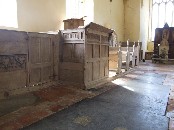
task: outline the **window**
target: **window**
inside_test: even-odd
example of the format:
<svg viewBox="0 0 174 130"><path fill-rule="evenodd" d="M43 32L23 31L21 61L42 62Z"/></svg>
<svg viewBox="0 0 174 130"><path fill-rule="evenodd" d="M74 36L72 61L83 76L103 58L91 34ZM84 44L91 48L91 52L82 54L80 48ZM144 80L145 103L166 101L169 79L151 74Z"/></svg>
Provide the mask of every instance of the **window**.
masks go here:
<svg viewBox="0 0 174 130"><path fill-rule="evenodd" d="M16 28L18 27L17 14L17 5L16 0L0 0L0 26L7 27L12 27Z"/></svg>
<svg viewBox="0 0 174 130"><path fill-rule="evenodd" d="M154 38L155 34L155 29L157 28L161 28L163 27L165 23L169 23L167 24L171 27L174 27L174 0L153 0L152 11L152 38Z"/></svg>
<svg viewBox="0 0 174 130"><path fill-rule="evenodd" d="M94 4L93 0L66 0L66 17L67 19L74 18L80 18L84 17L85 23L85 25L88 24L88 23L93 21L94 17Z"/></svg>

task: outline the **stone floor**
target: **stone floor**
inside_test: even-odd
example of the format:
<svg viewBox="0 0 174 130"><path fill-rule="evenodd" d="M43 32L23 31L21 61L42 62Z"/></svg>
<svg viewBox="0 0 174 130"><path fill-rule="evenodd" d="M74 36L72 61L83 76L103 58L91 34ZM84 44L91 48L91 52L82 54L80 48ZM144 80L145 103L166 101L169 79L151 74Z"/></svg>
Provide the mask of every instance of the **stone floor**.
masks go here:
<svg viewBox="0 0 174 130"><path fill-rule="evenodd" d="M68 107L87 98L92 98L110 89L111 89L111 87L107 87L101 88L96 91L88 91L82 90L75 88L72 86L67 86L60 84L56 86L51 86L47 88L44 88L38 91L33 92L22 95L13 96L9 98L4 100L0 100L0 130L17 130L23 128L32 124L42 119L51 115Z"/></svg>
<svg viewBox="0 0 174 130"><path fill-rule="evenodd" d="M55 86L25 95L22 101L19 96L12 98L7 101L0 101L0 130L13 130L23 128L23 130L166 130L168 129L173 130L174 128L173 116L174 104L174 65L154 64L146 61L133 71L124 76L102 86L102 88L92 89L89 91L85 91L66 86ZM8 110L4 109L7 107L11 109ZM16 103L11 103L16 101ZM15 104L11 107L9 106Z"/></svg>

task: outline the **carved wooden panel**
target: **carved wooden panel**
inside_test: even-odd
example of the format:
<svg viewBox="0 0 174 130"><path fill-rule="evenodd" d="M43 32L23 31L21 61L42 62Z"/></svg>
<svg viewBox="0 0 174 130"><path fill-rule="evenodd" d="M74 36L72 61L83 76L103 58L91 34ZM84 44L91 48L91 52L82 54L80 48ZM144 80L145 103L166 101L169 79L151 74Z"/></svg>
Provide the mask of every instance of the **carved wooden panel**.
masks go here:
<svg viewBox="0 0 174 130"><path fill-rule="evenodd" d="M86 65L86 82L89 82L93 80L93 63L89 62L87 62Z"/></svg>
<svg viewBox="0 0 174 130"><path fill-rule="evenodd" d="M26 54L20 54L16 55L0 55L0 72L7 72L19 70L26 70L27 56Z"/></svg>
<svg viewBox="0 0 174 130"><path fill-rule="evenodd" d="M100 62L100 77L104 77L105 75L105 63L104 62Z"/></svg>
<svg viewBox="0 0 174 130"><path fill-rule="evenodd" d="M86 50L87 55L86 53L87 60L88 59L93 58L93 44L88 44Z"/></svg>
<svg viewBox="0 0 174 130"><path fill-rule="evenodd" d="M108 49L109 47L105 45L102 45L101 48L101 57L108 57Z"/></svg>
<svg viewBox="0 0 174 130"><path fill-rule="evenodd" d="M47 63L47 62L51 62L52 57L51 53L52 55L51 50L52 52L52 46L51 39L46 37L47 38L43 37L45 38L41 38L41 44L42 44L41 48L42 46L41 51L42 51L41 54L42 58L42 62Z"/></svg>
<svg viewBox="0 0 174 130"><path fill-rule="evenodd" d="M109 74L109 63L107 59L106 61L104 61L105 72L105 76L106 78Z"/></svg>
<svg viewBox="0 0 174 130"><path fill-rule="evenodd" d="M93 63L93 80L95 80L99 79L100 75L100 62L98 61L94 62Z"/></svg>
<svg viewBox="0 0 174 130"><path fill-rule="evenodd" d="M101 36L101 42L104 44L108 44L109 43L109 39L108 36Z"/></svg>
<svg viewBox="0 0 174 130"><path fill-rule="evenodd" d="M60 80L73 82L80 83L81 86L85 86L86 89L92 88L94 84L97 84L104 80L108 77L109 69L109 63L108 65L109 57L109 37L112 30L106 28L100 25L93 23L88 24L85 28L78 29L66 30L61 31L62 41L60 46L62 51L60 54L61 63L60 68ZM81 66L81 70L73 70L77 67L71 67L75 65L73 64L80 64Z"/></svg>
<svg viewBox="0 0 174 130"><path fill-rule="evenodd" d="M100 35L100 33L98 34L93 34L93 35L99 36L101 38L97 41L99 42L95 42L95 40L86 40L88 41L86 47L86 52L85 50L87 57L86 61L86 65L85 78L86 78L85 82L87 86L87 88L91 88L92 87L91 85L96 83L102 82L100 81L108 77L109 71L109 66L108 62L109 58L109 45L108 41L107 36ZM92 33L89 34L92 35L92 34ZM91 38L93 36L89 37ZM87 37L88 39L88 34Z"/></svg>
<svg viewBox="0 0 174 130"><path fill-rule="evenodd" d="M87 40L88 42L92 42L99 43L100 41L100 35L91 33L88 33L87 36Z"/></svg>
<svg viewBox="0 0 174 130"><path fill-rule="evenodd" d="M26 87L24 86L27 86L27 64L28 60L27 41L27 34L26 32L22 32L5 30L0 30L0 97L1 99L4 95L4 93L9 93L7 94L11 95L15 89L17 91L22 89Z"/></svg>
<svg viewBox="0 0 174 130"><path fill-rule="evenodd" d="M59 44L59 39L58 35L41 34L37 33L31 33L15 31L4 30L0 30L0 99L4 93L5 92L10 94L10 95L14 93L17 94L22 93L28 91L28 86L36 85L52 81L55 75L57 76L58 74L59 52L58 42ZM30 87L29 89L31 90L36 89ZM53 48L55 52L53 54Z"/></svg>
<svg viewBox="0 0 174 130"><path fill-rule="evenodd" d="M29 84L31 85L35 85L47 82L52 80L53 76L53 56L52 49L53 47L51 38L48 36L47 36L40 34L36 35L38 34L33 35L32 33L29 33L29 71Z"/></svg>
<svg viewBox="0 0 174 130"><path fill-rule="evenodd" d="M74 61L77 63L83 63L84 57L84 44L74 44L74 47L73 52L74 50L73 55Z"/></svg>
<svg viewBox="0 0 174 130"><path fill-rule="evenodd" d="M60 68L59 72L60 70L60 75L59 79L62 81L73 82L79 83L83 83L84 76L83 74L84 68L83 64L79 63L65 62L60 62Z"/></svg>
<svg viewBox="0 0 174 130"><path fill-rule="evenodd" d="M73 49L73 44L67 43L68 44L63 44L63 51L62 56L63 54L62 58L63 56L63 60L64 62L68 62L72 61L72 52L73 54L72 49L73 51L72 47Z"/></svg>
<svg viewBox="0 0 174 130"><path fill-rule="evenodd" d="M34 68L32 69L31 67L30 74L30 79L29 80L31 85L33 85L41 82L41 68Z"/></svg>
<svg viewBox="0 0 174 130"><path fill-rule="evenodd" d="M84 58L84 44L76 43L65 43L67 44L63 44L63 51L62 55L64 63L65 62L69 62L82 63Z"/></svg>
<svg viewBox="0 0 174 130"><path fill-rule="evenodd" d="M95 44L93 49L94 53L94 57L92 58L99 58L100 56L100 45Z"/></svg>
<svg viewBox="0 0 174 130"><path fill-rule="evenodd" d="M29 56L30 61L32 64L41 63L41 59L40 50L41 52L40 48L41 44L40 46L41 43L40 38L30 38L29 45L30 43L30 47L29 51L30 49Z"/></svg>
<svg viewBox="0 0 174 130"><path fill-rule="evenodd" d="M42 69L42 80L43 82L46 81L50 80L52 77L49 76L53 76L52 71L52 66L50 65L46 66Z"/></svg>

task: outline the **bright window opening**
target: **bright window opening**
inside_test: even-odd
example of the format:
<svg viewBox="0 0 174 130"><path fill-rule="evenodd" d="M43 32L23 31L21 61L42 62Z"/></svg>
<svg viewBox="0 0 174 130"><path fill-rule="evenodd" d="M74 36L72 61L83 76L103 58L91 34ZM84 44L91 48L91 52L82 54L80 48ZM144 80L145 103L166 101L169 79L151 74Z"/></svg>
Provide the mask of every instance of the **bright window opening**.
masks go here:
<svg viewBox="0 0 174 130"><path fill-rule="evenodd" d="M17 13L17 4L16 0L0 0L0 26L5 27L9 27L18 28Z"/></svg>
<svg viewBox="0 0 174 130"><path fill-rule="evenodd" d="M155 33L155 29L158 28L163 28L164 24L167 23L168 23L169 27L174 27L174 0L153 0L152 11L152 40L154 40Z"/></svg>
<svg viewBox="0 0 174 130"><path fill-rule="evenodd" d="M85 21L85 25L91 22L93 22L94 18L94 4L93 0L66 0L66 17L67 19L74 18L81 18L83 17Z"/></svg>

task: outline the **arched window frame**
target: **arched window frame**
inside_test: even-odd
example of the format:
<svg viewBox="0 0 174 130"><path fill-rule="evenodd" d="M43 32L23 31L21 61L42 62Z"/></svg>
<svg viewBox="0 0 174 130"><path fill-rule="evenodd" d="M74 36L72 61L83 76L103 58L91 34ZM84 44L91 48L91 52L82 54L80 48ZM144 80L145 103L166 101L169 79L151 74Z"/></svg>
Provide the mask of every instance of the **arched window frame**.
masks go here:
<svg viewBox="0 0 174 130"><path fill-rule="evenodd" d="M166 22L167 22L170 27L174 27L174 0L153 0L152 3L152 24L151 22L152 26L151 24L152 32L151 34L152 38L152 42L154 39L155 33L155 29L158 28L162 28ZM170 3L172 7L168 8L167 8L169 5ZM155 6L157 6L157 9L155 9ZM168 10L171 9L168 13L167 10ZM168 20L169 19L171 20Z"/></svg>

